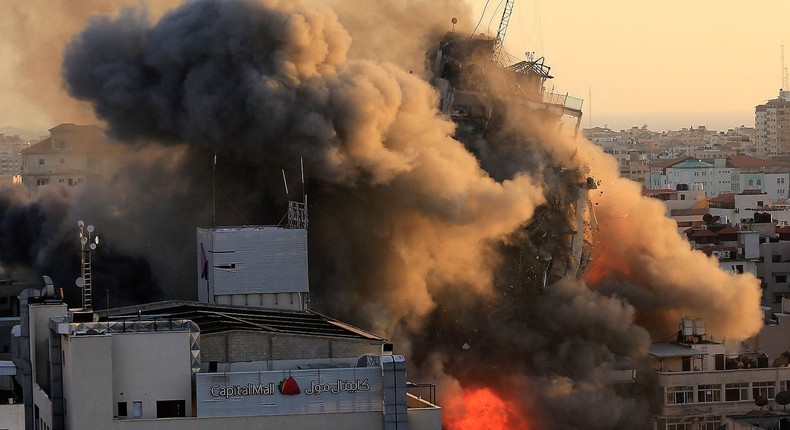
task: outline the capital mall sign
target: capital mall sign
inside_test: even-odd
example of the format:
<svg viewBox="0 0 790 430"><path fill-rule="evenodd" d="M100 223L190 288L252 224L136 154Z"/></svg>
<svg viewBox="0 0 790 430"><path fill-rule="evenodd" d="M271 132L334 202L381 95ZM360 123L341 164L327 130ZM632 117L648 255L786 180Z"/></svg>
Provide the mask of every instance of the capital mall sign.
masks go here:
<svg viewBox="0 0 790 430"><path fill-rule="evenodd" d="M360 367L301 369L265 371L213 372L201 372L196 374L197 416L229 416L250 415L331 413L350 412L380 412L383 408L383 375L380 367Z"/></svg>

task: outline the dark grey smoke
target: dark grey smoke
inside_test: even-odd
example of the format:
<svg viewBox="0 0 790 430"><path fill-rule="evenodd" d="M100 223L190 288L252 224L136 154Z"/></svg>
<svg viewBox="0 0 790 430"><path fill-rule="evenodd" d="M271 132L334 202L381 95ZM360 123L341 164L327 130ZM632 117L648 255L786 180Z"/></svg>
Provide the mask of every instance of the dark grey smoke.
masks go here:
<svg viewBox="0 0 790 430"><path fill-rule="evenodd" d="M124 140L143 139L174 143L189 142L223 153L233 153L258 159L281 157L280 153L317 157L319 151L314 145L325 145L332 135L343 131L342 106L332 106L319 69L303 70L289 55L312 55L309 46L299 46L286 39L294 30L289 11L257 7L253 1L200 1L190 3L167 15L154 26L148 20L145 12L135 8L125 8L117 19L97 18L67 47L63 70L68 89L73 96L92 101L96 114L109 122L109 134ZM332 50L343 50L343 40L333 43L332 35L325 35L327 53L317 53L318 61L327 61L326 67L331 68Z"/></svg>
<svg viewBox="0 0 790 430"><path fill-rule="evenodd" d="M550 156L530 139L510 132L495 137L458 133L477 154L485 171L479 169L467 149L446 136L454 131L435 111L435 96L424 83L391 66L345 60L349 37L327 9L318 14L284 3L270 8L251 1L192 1L152 24L140 10L126 8L117 19L98 18L68 46L63 71L71 94L93 103L97 115L107 121L109 134L126 141L152 140L177 146L183 153L172 173L152 165L134 167L141 173L117 188L135 196L119 213L141 224L143 218L166 224L155 229L191 245L194 225L206 217L212 153L219 153L221 182L253 222L271 218L277 193L279 167L296 164L299 156L306 158L312 202L311 265L315 306L361 325L384 330L411 346L416 368L433 377L426 365L440 359L443 373L468 385L486 384L518 402L540 429L542 422L567 428L637 428L632 421L646 420L647 401L626 401L603 380L601 369L625 357L643 355L648 335L631 324L633 309L616 299L600 296L577 284L559 286L543 296L538 289L543 259L533 266L536 253L554 252L570 229L564 222L565 201L575 198L580 173L547 166ZM507 235L529 221L533 209L542 202L542 186L550 202L541 215L557 219L527 230L515 236ZM545 413L564 403L600 412L599 425L590 425L589 416ZM541 185L519 185L510 198L500 189L525 172L533 172ZM145 255L164 257L151 263L183 261L156 253L168 245L160 243ZM554 393L543 397L519 394L519 385ZM551 388L558 379L568 381L566 389ZM521 273L512 263L525 258ZM185 204L194 197L195 208Z"/></svg>
<svg viewBox="0 0 790 430"><path fill-rule="evenodd" d="M542 289L546 257L567 254L571 227L565 210L588 173L560 163L539 128L509 127L485 134L454 125L436 111L437 96L423 80L394 65L347 57L352 39L332 10L323 5L245 0L192 0L153 23L143 9L125 8L116 18L97 17L67 46L62 73L72 96L91 102L97 115L107 122L108 133L132 146L124 167L102 183L94 183L83 193L59 204L45 198L26 206L5 205L0 240L0 260L52 270L55 253L78 257L68 240L74 219L90 214L109 242L96 260L120 271L102 280L126 299L194 298L194 227L211 224L213 174L218 180L217 224L269 224L278 222L285 208L279 169L286 168L294 179L300 156L305 158L311 199L310 264L314 302L319 310L393 337L414 361L411 375L467 388L485 385L514 403L534 428L593 429L650 429L651 383L641 361L650 339L645 329L633 324L637 311L613 289L596 292L580 281L566 280ZM617 387L606 381L607 370L638 367L638 381ZM20 218L29 219L23 229L6 231ZM406 10L397 15L409 20L421 16ZM375 1L362 16L375 15Z"/></svg>

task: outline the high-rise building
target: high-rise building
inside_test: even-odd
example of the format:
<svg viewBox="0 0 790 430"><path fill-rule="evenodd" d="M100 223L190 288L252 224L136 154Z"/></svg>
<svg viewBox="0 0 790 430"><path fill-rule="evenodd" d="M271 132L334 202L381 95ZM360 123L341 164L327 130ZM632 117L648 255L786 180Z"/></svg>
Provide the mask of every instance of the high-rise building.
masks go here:
<svg viewBox="0 0 790 430"><path fill-rule="evenodd" d="M773 156L790 154L790 91L781 90L777 99L770 100L763 104L756 106L755 111L755 143L758 153L762 153L766 156Z"/></svg>

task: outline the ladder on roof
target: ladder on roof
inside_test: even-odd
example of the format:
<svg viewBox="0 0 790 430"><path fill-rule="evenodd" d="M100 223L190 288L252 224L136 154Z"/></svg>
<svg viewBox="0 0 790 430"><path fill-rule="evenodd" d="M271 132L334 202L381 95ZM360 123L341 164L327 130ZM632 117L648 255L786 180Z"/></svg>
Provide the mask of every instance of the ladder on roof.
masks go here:
<svg viewBox="0 0 790 430"><path fill-rule="evenodd" d="M83 289L83 309L88 310L92 310L92 296L91 291L92 287L91 282L91 263L90 250L83 252L84 258L82 265L82 277L84 282Z"/></svg>

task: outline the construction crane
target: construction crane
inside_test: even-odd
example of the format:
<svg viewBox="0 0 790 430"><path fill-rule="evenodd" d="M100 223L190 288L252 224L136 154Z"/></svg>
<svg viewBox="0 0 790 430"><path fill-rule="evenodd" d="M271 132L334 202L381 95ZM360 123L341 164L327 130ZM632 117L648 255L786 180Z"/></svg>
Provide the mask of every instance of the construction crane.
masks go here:
<svg viewBox="0 0 790 430"><path fill-rule="evenodd" d="M514 0L506 0L504 6L503 12L497 34L492 51L491 59L502 64L503 56L502 52L504 40L514 5Z"/></svg>

